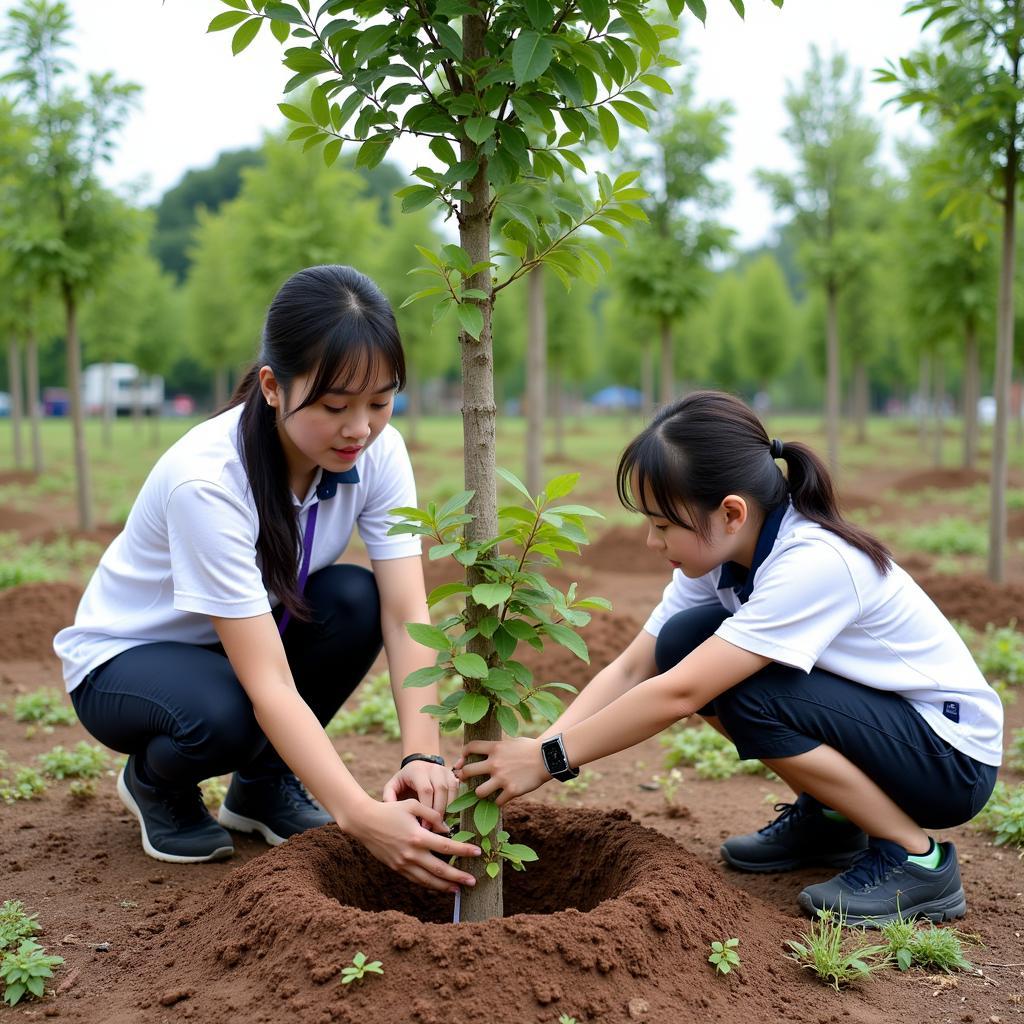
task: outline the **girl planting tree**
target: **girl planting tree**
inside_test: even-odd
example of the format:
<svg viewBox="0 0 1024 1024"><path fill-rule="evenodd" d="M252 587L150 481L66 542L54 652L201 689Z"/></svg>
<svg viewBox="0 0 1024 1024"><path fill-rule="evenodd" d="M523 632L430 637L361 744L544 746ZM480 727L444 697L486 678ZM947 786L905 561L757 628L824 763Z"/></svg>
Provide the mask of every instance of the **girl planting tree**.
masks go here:
<svg viewBox="0 0 1024 1024"><path fill-rule="evenodd" d="M662 410L621 456L616 477L620 499L649 520L647 545L672 563L672 579L641 632L541 738L469 743L455 771L462 777L490 776L476 791L481 798L500 792L499 805L554 778L570 779L580 766L639 742L696 713L733 741L741 758L762 760L790 786L797 797L765 828L724 841L721 856L735 869L758 872L784 871L819 863L846 867L836 878L804 888L797 901L806 912L835 907L851 923L885 923L900 913L939 921L961 917L966 907L955 848L924 833L965 823L983 807L994 785L1002 749L1002 706L955 630L879 541L841 517L826 468L807 446L770 439L759 420L742 402L724 393L694 393Z"/></svg>
<svg viewBox="0 0 1024 1024"><path fill-rule="evenodd" d="M409 673L433 663L433 652L410 640L404 623L429 621L417 538L389 536L389 508L415 504L415 485L404 442L390 423L394 396L405 381L405 363L394 314L372 281L347 266L320 266L298 272L284 284L269 308L259 358L243 379L227 410L193 429L162 456L145 482L122 532L106 551L82 598L74 624L54 638L73 703L85 727L101 742L130 755L117 784L121 799L140 822L144 850L157 859L178 862L209 861L234 852L227 828L260 833L271 844L334 819L381 860L420 884L443 891L474 880L433 854L475 856L478 848L448 840L442 814L458 785L438 755L437 724L417 710L425 695L400 686ZM370 798L351 777L322 729L369 669L383 644L388 655L405 755L400 769L385 787L383 804ZM227 772L235 773L216 823L203 806L197 782ZM371 558L372 570L336 563L357 528ZM299 778L323 807L311 802Z"/></svg>

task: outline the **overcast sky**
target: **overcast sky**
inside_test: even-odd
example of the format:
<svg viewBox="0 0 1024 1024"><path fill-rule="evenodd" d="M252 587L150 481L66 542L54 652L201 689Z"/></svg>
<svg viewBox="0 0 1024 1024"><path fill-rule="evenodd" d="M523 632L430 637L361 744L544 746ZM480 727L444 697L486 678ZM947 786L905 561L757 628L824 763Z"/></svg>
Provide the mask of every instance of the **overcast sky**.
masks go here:
<svg viewBox="0 0 1024 1024"><path fill-rule="evenodd" d="M263 132L282 123L277 108L283 83L290 74L280 64L280 47L265 30L241 56L230 56L230 31L206 36L205 29L213 15L228 9L215 0L67 0L75 20L75 61L83 71L115 71L119 78L143 85L142 103L124 134L118 154L106 175L111 184L143 183L142 197L152 202L188 169L210 165L221 150L258 144ZM753 180L755 168L786 169L793 161L780 134L786 122L783 100L787 81L798 81L808 64L812 43L827 53L841 49L864 74L866 107L882 121L889 155L894 139L918 132L914 116L882 105L891 93L871 83L871 69L917 46L921 16L901 17L904 0L787 0L781 12L767 0L746 0L746 21L737 18L728 0L708 0L707 28L687 16L687 43L697 58L699 99L729 99L737 112L731 123L731 152L718 175L732 187L733 198L724 215L745 248L770 237L776 218L767 199ZM411 169L413 154L396 146L391 152ZM0 0L0 16L15 6L12 0Z"/></svg>

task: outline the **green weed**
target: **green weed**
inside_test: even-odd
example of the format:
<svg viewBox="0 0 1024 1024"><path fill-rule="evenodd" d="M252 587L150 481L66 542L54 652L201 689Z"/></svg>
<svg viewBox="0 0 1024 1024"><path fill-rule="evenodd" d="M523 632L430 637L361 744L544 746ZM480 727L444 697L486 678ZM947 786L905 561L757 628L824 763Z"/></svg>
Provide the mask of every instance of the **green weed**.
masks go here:
<svg viewBox="0 0 1024 1024"><path fill-rule="evenodd" d="M64 963L63 957L46 955L44 948L31 938L25 938L19 945L17 951L6 953L0 961L0 980L5 984L4 1001L13 1007L27 994L40 998L44 995L45 980L52 977L52 968Z"/></svg>
<svg viewBox="0 0 1024 1024"><path fill-rule="evenodd" d="M17 800L26 800L37 799L45 792L47 785L45 778L37 771L30 767L4 763L0 770L5 772L5 777L0 777L0 800L6 803L12 803Z"/></svg>
<svg viewBox="0 0 1024 1024"><path fill-rule="evenodd" d="M32 582L44 582L65 579L72 577L81 579L83 573L94 568L103 548L95 542L61 536L49 543L23 541L16 532L0 532L0 589Z"/></svg>
<svg viewBox="0 0 1024 1024"><path fill-rule="evenodd" d="M838 990L843 986L865 979L875 972L889 966L888 944L851 944L847 939L842 917L831 911L819 910L808 931L801 936L801 941L787 940L791 958L803 968L813 970L817 977ZM861 938L864 934L863 930L856 930Z"/></svg>
<svg viewBox="0 0 1024 1024"><path fill-rule="evenodd" d="M570 797L580 796L586 792L592 784L601 778L601 774L584 766L577 777L561 784L556 792L556 799L563 802Z"/></svg>
<svg viewBox="0 0 1024 1024"><path fill-rule="evenodd" d="M332 737L350 734L364 735L374 732L381 732L390 739L398 739L400 735L399 723L387 672L368 678L359 689L359 703L351 710L341 709L326 726L326 733Z"/></svg>
<svg viewBox="0 0 1024 1024"><path fill-rule="evenodd" d="M221 777L213 777L200 782L200 788L203 800L207 807L217 807L222 804L227 792L227 787Z"/></svg>
<svg viewBox="0 0 1024 1024"><path fill-rule="evenodd" d="M1005 782L999 781L995 786L990 798L976 819L979 825L995 834L995 844L1024 847L1024 783L1009 788Z"/></svg>
<svg viewBox="0 0 1024 1024"><path fill-rule="evenodd" d="M898 547L938 555L965 555L984 556L988 549L987 529L983 524L960 517L948 517L932 523L886 531Z"/></svg>
<svg viewBox="0 0 1024 1024"><path fill-rule="evenodd" d="M974 970L963 954L963 941L966 936L954 927L940 928L931 922L924 924L915 919L904 919L900 913L896 920L882 926L880 931L888 946L888 952L902 972L914 966L927 970L940 970L950 973L955 970Z"/></svg>
<svg viewBox="0 0 1024 1024"><path fill-rule="evenodd" d="M361 982L366 974L383 975L384 971L381 960L369 961L363 952L357 952L353 958L351 965L343 968L341 974L341 984L350 984L357 981Z"/></svg>
<svg viewBox="0 0 1024 1024"><path fill-rule="evenodd" d="M41 931L35 915L26 915L21 901L13 901L7 900L0 907L0 951L12 945Z"/></svg>
<svg viewBox="0 0 1024 1024"><path fill-rule="evenodd" d="M96 781L93 779L75 779L70 784L68 790L69 795L75 800L83 803L94 798L97 793Z"/></svg>
<svg viewBox="0 0 1024 1024"><path fill-rule="evenodd" d="M1018 728L1013 732L1008 751L1007 766L1016 771L1024 772L1024 728Z"/></svg>
<svg viewBox="0 0 1024 1024"><path fill-rule="evenodd" d="M667 769L686 764L694 768L698 777L705 779L725 779L737 774L758 774L774 777L768 768L756 760L740 760L733 744L708 724L695 727L681 726L662 737L661 742L666 749L664 764Z"/></svg>
<svg viewBox="0 0 1024 1024"><path fill-rule="evenodd" d="M740 957L736 949L741 941L734 937L721 941L714 941L710 944L711 954L707 960L714 965L716 974L725 975L741 965Z"/></svg>
<svg viewBox="0 0 1024 1024"><path fill-rule="evenodd" d="M16 698L14 704L14 717L16 721L36 723L46 726L73 724L78 720L73 708L65 699L64 694L58 690L44 688Z"/></svg>
<svg viewBox="0 0 1024 1024"><path fill-rule="evenodd" d="M1000 682L1007 686L1018 686L1024 683L1024 634L1016 628L1016 622L1006 626L1000 627L989 624L978 641L976 659L982 672L991 683Z"/></svg>
<svg viewBox="0 0 1024 1024"><path fill-rule="evenodd" d="M39 755L37 759L41 764L46 775L59 780L70 778L75 779L93 779L99 777L108 766L108 758L102 747L81 740L74 748L68 750L61 746L56 746L51 750Z"/></svg>
<svg viewBox="0 0 1024 1024"><path fill-rule="evenodd" d="M653 781L662 794L667 810L672 811L676 809L676 798L684 781L682 773L676 768L672 768L665 775L657 774L653 776Z"/></svg>

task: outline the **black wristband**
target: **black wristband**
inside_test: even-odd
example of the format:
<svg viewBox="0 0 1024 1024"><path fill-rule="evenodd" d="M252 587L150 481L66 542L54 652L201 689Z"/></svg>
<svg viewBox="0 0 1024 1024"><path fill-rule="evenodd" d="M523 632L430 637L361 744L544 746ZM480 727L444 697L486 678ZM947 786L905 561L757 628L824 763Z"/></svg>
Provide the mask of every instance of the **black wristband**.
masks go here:
<svg viewBox="0 0 1024 1024"><path fill-rule="evenodd" d="M400 765L400 769L405 767L410 763L414 761L423 761L444 766L445 764L444 758L439 755L435 755L420 753L412 753L403 758Z"/></svg>

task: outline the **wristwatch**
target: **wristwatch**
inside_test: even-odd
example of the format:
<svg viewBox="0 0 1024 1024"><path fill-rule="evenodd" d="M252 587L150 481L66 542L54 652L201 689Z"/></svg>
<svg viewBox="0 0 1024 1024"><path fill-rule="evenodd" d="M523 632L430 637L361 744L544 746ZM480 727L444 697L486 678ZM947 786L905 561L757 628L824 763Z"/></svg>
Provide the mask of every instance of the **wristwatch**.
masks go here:
<svg viewBox="0 0 1024 1024"><path fill-rule="evenodd" d="M403 768L409 763L415 761L424 761L439 765L444 766L445 762L443 757L439 755L426 754L422 753L411 753L403 758L399 768Z"/></svg>
<svg viewBox="0 0 1024 1024"><path fill-rule="evenodd" d="M576 778L580 773L580 769L570 767L563 743L562 734L561 733L541 743L541 754L545 768L552 777L561 782L566 782Z"/></svg>

